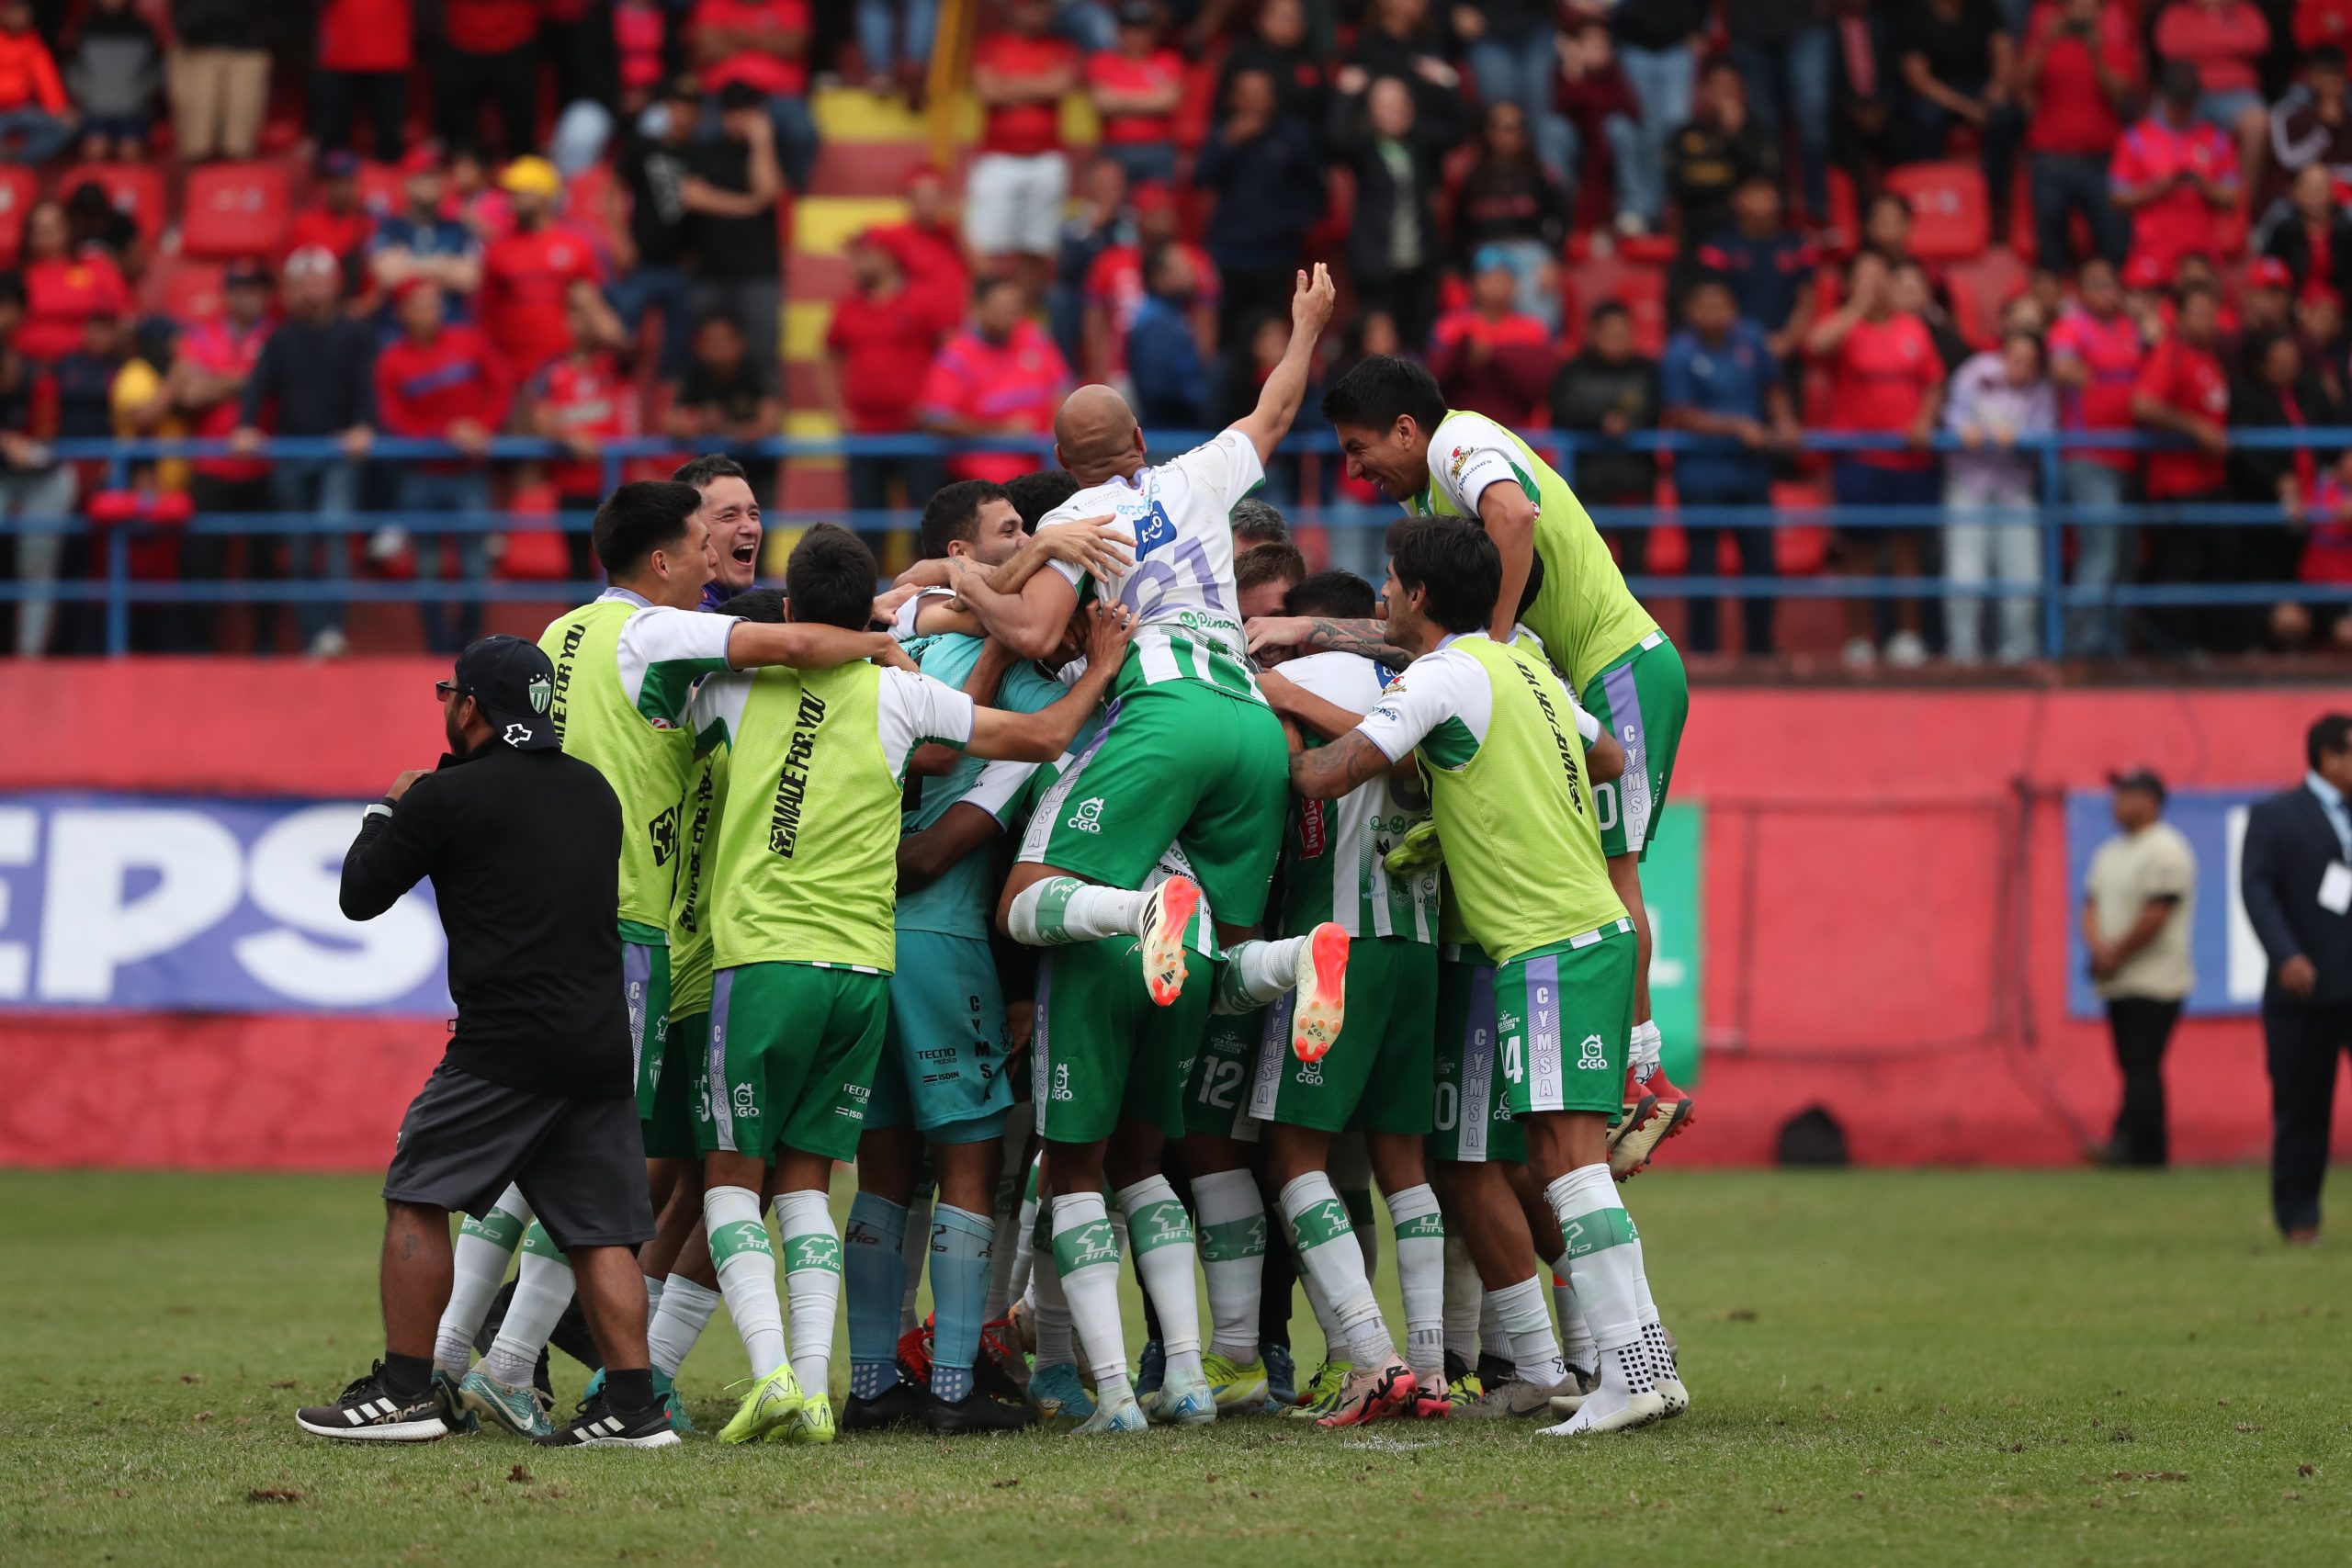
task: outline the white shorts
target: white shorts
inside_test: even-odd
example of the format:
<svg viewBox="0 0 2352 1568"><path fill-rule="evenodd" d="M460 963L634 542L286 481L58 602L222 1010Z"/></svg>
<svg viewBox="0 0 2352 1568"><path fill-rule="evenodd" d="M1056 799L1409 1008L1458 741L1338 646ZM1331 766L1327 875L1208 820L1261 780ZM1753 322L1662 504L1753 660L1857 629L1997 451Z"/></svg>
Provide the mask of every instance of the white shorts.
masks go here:
<svg viewBox="0 0 2352 1568"><path fill-rule="evenodd" d="M1068 162L1059 152L1029 156L986 152L976 159L969 170L965 196L965 233L973 250L982 255L1022 254L1050 255L1057 252L1069 178Z"/></svg>

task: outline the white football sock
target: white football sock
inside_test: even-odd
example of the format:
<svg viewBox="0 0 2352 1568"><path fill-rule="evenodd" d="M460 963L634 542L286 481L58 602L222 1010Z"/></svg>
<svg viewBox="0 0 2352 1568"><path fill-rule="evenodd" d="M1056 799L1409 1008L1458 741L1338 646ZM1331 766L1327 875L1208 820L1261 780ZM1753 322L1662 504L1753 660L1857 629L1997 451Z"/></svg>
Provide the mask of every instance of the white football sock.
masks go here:
<svg viewBox="0 0 2352 1568"><path fill-rule="evenodd" d="M1261 1008L1295 987L1298 960L1311 940L1308 935L1277 940L1246 940L1223 949L1224 963L1212 1007L1213 1013L1241 1014Z"/></svg>
<svg viewBox="0 0 2352 1568"><path fill-rule="evenodd" d="M1211 1350L1244 1367L1259 1360L1259 1334L1267 1234L1263 1202L1252 1172L1244 1169L1203 1175L1192 1182L1198 1216L1198 1238L1212 1319Z"/></svg>
<svg viewBox="0 0 2352 1568"><path fill-rule="evenodd" d="M1484 1292L1472 1262L1466 1239L1450 1232L1445 1241L1444 1317L1444 1348L1448 1354L1474 1366L1478 1355L1478 1325Z"/></svg>
<svg viewBox="0 0 2352 1568"><path fill-rule="evenodd" d="M1572 1366L1587 1371L1594 1369L1598 1348L1569 1277L1570 1258L1566 1253L1550 1262L1554 1276L1552 1294L1558 1323L1563 1358Z"/></svg>
<svg viewBox="0 0 2352 1568"><path fill-rule="evenodd" d="M1443 1386L1443 1327L1445 1229L1438 1201L1431 1188L1425 1183L1388 1195L1388 1207L1394 1233L1397 1273L1406 1325L1407 1359L1422 1386L1434 1392Z"/></svg>
<svg viewBox="0 0 2352 1568"><path fill-rule="evenodd" d="M1494 1292L1484 1291L1482 1286L1479 1322L1480 1353L1481 1359L1511 1359L1512 1343L1503 1325L1502 1316L1497 1305Z"/></svg>
<svg viewBox="0 0 2352 1568"><path fill-rule="evenodd" d="M481 1219L466 1216L454 1247L452 1291L436 1332L435 1359L436 1369L460 1380L471 1367L474 1339L534 1213L517 1186L510 1186Z"/></svg>
<svg viewBox="0 0 2352 1568"><path fill-rule="evenodd" d="M720 1293L681 1275L672 1274L664 1283L662 1302L648 1327L648 1345L650 1366L657 1371L674 1380L681 1365L699 1338L722 1299Z"/></svg>
<svg viewBox="0 0 2352 1568"><path fill-rule="evenodd" d="M746 1349L754 1379L767 1377L786 1361L786 1349L774 1253L756 1192L739 1186L707 1187L704 1196L706 1226L723 1298Z"/></svg>
<svg viewBox="0 0 2352 1568"><path fill-rule="evenodd" d="M1325 1359L1343 1361L1349 1359L1345 1332L1334 1309L1314 1279L1301 1269L1297 1277L1325 1343Z"/></svg>
<svg viewBox="0 0 2352 1568"><path fill-rule="evenodd" d="M574 1280L571 1265L537 1222L526 1231L515 1290L499 1332L483 1362L489 1376L513 1387L532 1382L539 1353L573 1297Z"/></svg>
<svg viewBox="0 0 2352 1568"><path fill-rule="evenodd" d="M1022 1174L1017 1165L1009 1163L1000 1177L989 1216L997 1242L990 1252L990 1270L982 1310L983 1324L1002 1319L1013 1296L1012 1274L1018 1256L1014 1231L1021 1205Z"/></svg>
<svg viewBox="0 0 2352 1568"><path fill-rule="evenodd" d="M1646 1020L1634 1025L1629 1041L1628 1064L1635 1079L1646 1079L1659 1065L1662 1049L1662 1033L1654 1020Z"/></svg>
<svg viewBox="0 0 2352 1568"><path fill-rule="evenodd" d="M1184 1384L1202 1381L1196 1237L1192 1221L1165 1176L1155 1176L1119 1190L1114 1199L1125 1219L1136 1269L1158 1319L1168 1380Z"/></svg>
<svg viewBox="0 0 2352 1568"><path fill-rule="evenodd" d="M650 1325L653 1314L657 1311L665 1288L664 1280L645 1274L642 1278L647 1296L647 1316Z"/></svg>
<svg viewBox="0 0 2352 1568"><path fill-rule="evenodd" d="M1532 1275L1526 1280L1490 1293L1504 1333L1508 1338L1516 1377L1546 1388L1556 1385L1566 1377L1566 1368L1554 1333L1550 1311L1540 1276Z"/></svg>
<svg viewBox="0 0 2352 1568"><path fill-rule="evenodd" d="M1380 1365L1395 1355L1395 1345L1372 1292L1346 1210L1326 1175L1310 1171L1283 1187L1277 1199L1298 1249L1303 1274L1317 1283L1329 1303L1351 1362L1360 1370Z"/></svg>
<svg viewBox="0 0 2352 1568"><path fill-rule="evenodd" d="M933 1238L933 1211L936 1198L936 1188L927 1188L914 1197L909 1205L900 1247L904 1282L899 1314L899 1332L901 1337L920 1326L919 1294Z"/></svg>
<svg viewBox="0 0 2352 1568"><path fill-rule="evenodd" d="M1051 1246L1035 1251L1028 1300L1035 1322L1035 1365L1039 1368L1063 1363L1075 1364L1076 1355L1069 1306L1054 1261Z"/></svg>
<svg viewBox="0 0 2352 1568"><path fill-rule="evenodd" d="M841 1242L831 1218L828 1195L823 1191L797 1190L776 1194L773 1206L783 1245L784 1278L790 1317L789 1352L795 1376L807 1398L825 1397L830 1392L830 1370L842 1286Z"/></svg>
<svg viewBox="0 0 2352 1568"><path fill-rule="evenodd" d="M1363 1185L1343 1185L1335 1179L1334 1186L1347 1213L1361 1256L1367 1289L1376 1287L1379 1254L1377 1227L1374 1222L1375 1212L1367 1174L1361 1179Z"/></svg>
<svg viewBox="0 0 2352 1568"><path fill-rule="evenodd" d="M1094 1376L1098 1407L1111 1410L1132 1399L1119 1300L1120 1253L1104 1199L1099 1192L1057 1195L1052 1201L1053 1247L1062 1285L1079 1338L1083 1342Z"/></svg>
<svg viewBox="0 0 2352 1568"><path fill-rule="evenodd" d="M1545 1187L1545 1196L1566 1235L1580 1240L1569 1247L1570 1280L1595 1339L1601 1383L1587 1405L1596 1417L1622 1407L1628 1395L1651 1393L1648 1357L1642 1345L1640 1296L1644 1289L1639 1239L1604 1163L1576 1168Z"/></svg>
<svg viewBox="0 0 2352 1568"><path fill-rule="evenodd" d="M1008 1284L1008 1299L1018 1297L1025 1300L1032 1292L1032 1282L1038 1262L1036 1245L1040 1207L1038 1190L1040 1156L1029 1168L1015 1223L1012 1269Z"/></svg>
<svg viewBox="0 0 2352 1568"><path fill-rule="evenodd" d="M1007 933L1025 945L1045 946L1072 944L1112 937L1140 934L1150 902L1149 894L1091 885L1075 877L1048 877L1027 887L1016 896L1007 916Z"/></svg>

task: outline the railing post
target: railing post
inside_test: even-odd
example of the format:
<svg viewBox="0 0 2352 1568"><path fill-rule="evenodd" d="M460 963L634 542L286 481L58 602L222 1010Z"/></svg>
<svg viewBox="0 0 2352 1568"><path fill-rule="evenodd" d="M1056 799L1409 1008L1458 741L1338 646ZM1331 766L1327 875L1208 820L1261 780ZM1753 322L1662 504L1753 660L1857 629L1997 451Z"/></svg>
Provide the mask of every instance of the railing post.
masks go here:
<svg viewBox="0 0 2352 1568"><path fill-rule="evenodd" d="M2064 531L2066 519L2059 445L2053 437L2041 447L2040 466L2044 499L2042 513L2042 594L2044 657L2054 660L2063 657L2064 650Z"/></svg>
<svg viewBox="0 0 2352 1568"><path fill-rule="evenodd" d="M108 586L106 614L107 651L109 657L121 657L129 652L130 530L131 525L127 520L107 530L107 575Z"/></svg>

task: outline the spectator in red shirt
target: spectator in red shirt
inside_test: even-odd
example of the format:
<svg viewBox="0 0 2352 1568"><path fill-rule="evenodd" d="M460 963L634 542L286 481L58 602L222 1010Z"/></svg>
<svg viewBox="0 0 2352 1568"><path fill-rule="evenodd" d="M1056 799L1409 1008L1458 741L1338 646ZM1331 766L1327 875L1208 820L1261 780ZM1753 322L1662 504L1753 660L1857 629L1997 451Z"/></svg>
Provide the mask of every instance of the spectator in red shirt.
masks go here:
<svg viewBox="0 0 2352 1568"><path fill-rule="evenodd" d="M5 161L40 164L62 152L77 132L77 121L49 47L34 28L32 8L27 0L6 0L0 4L0 142L14 144Z"/></svg>
<svg viewBox="0 0 2352 1568"><path fill-rule="evenodd" d="M70 231L64 209L52 200L34 206L27 220L22 278L28 300L22 324L17 331L14 347L28 358L45 365L75 351L82 343L85 323L94 314L120 317L131 312L135 304L129 286L113 259L96 247L76 250L70 244Z"/></svg>
<svg viewBox="0 0 2352 1568"><path fill-rule="evenodd" d="M859 235L849 249L854 288L836 304L819 366L825 400L844 432L854 435L902 434L915 430L917 398L943 333L952 322L933 314L910 287L897 254L873 231ZM899 479L903 493L896 504L919 510L940 485L939 465L931 457L853 456L846 461L851 506L860 513L879 512L892 505L891 480Z"/></svg>
<svg viewBox="0 0 2352 1568"><path fill-rule="evenodd" d="M986 114L979 152L970 169L966 186L966 236L972 249L987 261L1016 264L1032 295L1042 291L1057 245L1069 176L1059 131L1059 102L1079 85L1079 55L1071 43L1052 34L1053 7L1049 0L1017 0L1011 30L988 34L978 40L973 57L972 84Z"/></svg>
<svg viewBox="0 0 2352 1568"><path fill-rule="evenodd" d="M242 395L271 331L272 275L255 261L232 262L224 275L222 315L215 321L186 322L167 385L172 400L196 438L220 440L237 429ZM208 457L193 460L190 499L202 513L262 513L275 508L266 461L240 457ZM182 573L190 581L219 581L227 575L232 547L242 549L243 579L262 581L277 576L275 541L266 536L192 532L184 542ZM193 645L217 650L218 604L193 605ZM275 647L279 606L258 601L252 607L256 649Z"/></svg>
<svg viewBox="0 0 2352 1568"><path fill-rule="evenodd" d="M351 258L365 252L375 231L376 217L363 205L359 157L347 149L321 152L314 168L320 184L315 200L293 216L283 254L310 244L322 247L347 265Z"/></svg>
<svg viewBox="0 0 2352 1568"><path fill-rule="evenodd" d="M311 125L321 149L330 152L353 148L355 119L364 110L370 127L374 157L379 162L397 162L403 152L409 76L414 65L412 0L324 0L319 10L317 70L312 78Z"/></svg>
<svg viewBox="0 0 2352 1568"><path fill-rule="evenodd" d="M1807 346L1832 375L1833 399L1827 430L1902 437L1904 448L1841 453L1833 461L1833 488L1839 508L1932 507L1940 503L1940 490L1931 442L1939 420L1945 372L1932 336L1921 320L1894 309L1891 271L1883 258L1865 250L1849 264L1844 305L1814 327ZM1850 578L1875 575L1883 562L1890 576L1919 578L1924 523L1890 527L1855 525L1839 530L1840 570ZM1895 605L1900 629L1885 641L1884 657L1898 667L1916 667L1927 658L1919 601L1907 597ZM1881 655L1871 602L1859 597L1847 600L1849 664L1869 665Z"/></svg>
<svg viewBox="0 0 2352 1568"><path fill-rule="evenodd" d="M2270 43L2269 23L2252 0L2173 0L2157 19L2154 38L2156 55L2168 66L2177 63L2192 67L2200 85L2197 113L2204 120L2235 138L2242 169L2254 186L2259 188L2267 140L2268 108L2261 89L2260 70Z"/></svg>
<svg viewBox="0 0 2352 1568"><path fill-rule="evenodd" d="M447 441L463 454L458 459L410 462L399 468L396 504L414 525L432 513L466 513L478 523L491 508L489 475L484 460L492 436L504 423L514 386L503 361L472 326L447 323L442 292L432 281L417 276L394 289L394 310L400 334L378 354L375 368L378 428L388 437ZM426 646L435 652L453 653L479 635L483 608L478 599L467 599L458 607L453 622L440 600L426 600L419 605ZM420 575L443 576L454 541L459 580L470 585L485 580L488 533L469 529L437 541L430 562L420 558Z"/></svg>
<svg viewBox="0 0 2352 1568"><path fill-rule="evenodd" d="M2122 10L2098 0L2044 0L2032 13L2018 73L2030 114L2026 138L2030 155L2030 186L2038 257L2044 265L2063 270L2074 265L2071 218L2080 212L2090 231L2093 250L2120 265L2128 242L2128 227L2109 198L2107 164L2120 136L2139 73L2132 24Z"/></svg>
<svg viewBox="0 0 2352 1568"><path fill-rule="evenodd" d="M948 179L941 170L929 165L917 169L908 182L909 216L906 221L873 232L899 256L911 295L922 301L922 308L941 321L952 322L959 318L971 291L971 272L964 252Z"/></svg>
<svg viewBox="0 0 2352 1568"><path fill-rule="evenodd" d="M1446 389L1450 405L1476 412L1513 428L1525 424L1547 393L1556 358L1549 332L1540 320L1516 310L1517 279L1510 257L1498 247L1487 247L1475 257L1468 304L1440 318L1433 331L1429 367Z"/></svg>
<svg viewBox="0 0 2352 1568"><path fill-rule="evenodd" d="M2051 379L2059 391L2061 428L2068 432L2119 432L2133 430L2132 398L2146 351L2138 324L2125 310L2115 267L2105 257L2093 256L2078 269L2076 303L2061 313L2047 336ZM2064 452L2060 468L2061 492L2066 506L2109 508L2125 505L2139 462L2135 451L2086 447ZM2130 525L2077 524L2075 584L2079 588L2104 592L2127 580L2138 552L2138 531ZM2067 652L2089 658L2117 658L2124 654L2123 616L2111 604L2079 604L2070 613Z"/></svg>
<svg viewBox="0 0 2352 1568"><path fill-rule="evenodd" d="M2174 333L2149 354L2134 389L2131 409L2139 426L2150 432L2180 437L2180 444L2147 456L2143 493L2152 506L2164 510L2226 502L2230 381L2219 355L2219 299L2210 288L2191 285L2181 290ZM2230 580L2237 548L2233 529L2207 525L2162 521L2151 539L2152 574L2158 582L2188 583ZM2198 647L2199 635L2220 626L2219 612L2199 609L2169 609L2150 618L2177 649Z"/></svg>
<svg viewBox="0 0 2352 1568"><path fill-rule="evenodd" d="M2195 118L2199 91L2195 69L2184 62L2165 63L2159 75L2159 98L2149 116L2126 130L2109 164L2110 200L2132 220L2132 258L2146 257L2160 272L2169 274L2185 253L2211 254L2216 216L2238 204L2242 191L2236 151L2227 135Z"/></svg>
<svg viewBox="0 0 2352 1568"><path fill-rule="evenodd" d="M1119 164L1132 182L1171 182L1177 174L1173 118L1183 96L1185 66L1181 55L1161 41L1162 18L1153 0L1125 0L1118 11L1117 49L1091 55L1086 64L1084 80L1102 123L1102 153Z"/></svg>
<svg viewBox="0 0 2352 1568"><path fill-rule="evenodd" d="M2297 577L2302 583L2333 585L2345 592L2345 601L2336 604L2283 602L2272 609L2269 624L2274 639L2290 649L2299 649L2317 636L2320 648L2342 654L2352 653L2352 450L2348 450L2320 474L2304 517L2308 534L2301 547Z"/></svg>
<svg viewBox="0 0 2352 1568"><path fill-rule="evenodd" d="M13 278L0 273L0 520L62 518L71 513L75 501L74 467L57 462L49 446L57 434L60 405L54 376L44 367L28 359L17 345L26 305L23 292ZM52 590L67 540L66 533L46 529L17 534L14 541L14 573L32 590L17 607L14 649L19 658L39 657L47 650L55 618Z"/></svg>
<svg viewBox="0 0 2352 1568"><path fill-rule="evenodd" d="M1163 186L1147 185L1135 190L1132 205L1135 243L1108 245L1090 265L1083 288L1084 310L1082 364L1089 379L1106 380L1125 373L1126 340L1146 295L1145 261L1154 250L1171 245L1185 254L1195 287L1190 309L1197 335L1204 344L1215 343L1219 291L1216 269L1204 250L1179 237L1179 220L1173 193Z"/></svg>
<svg viewBox="0 0 2352 1568"><path fill-rule="evenodd" d="M514 229L488 245L482 257L479 315L495 349L505 357L511 380L520 382L569 345L566 310L574 296L598 296L599 270L588 243L548 221L561 183L551 164L531 156L510 164L500 183L513 203Z"/></svg>
<svg viewBox="0 0 2352 1568"><path fill-rule="evenodd" d="M981 282L970 327L949 336L932 363L918 400L918 417L923 428L948 436L1006 435L1050 436L1056 412L1072 379L1050 337L1028 319L1027 295L1016 280L1000 276ZM1001 483L1041 466L1036 452L961 454L946 460L949 479L983 479Z"/></svg>
<svg viewBox="0 0 2352 1568"><path fill-rule="evenodd" d="M481 146L481 121L484 108L493 110L504 156L516 159L529 153L537 144L535 130L539 88L538 26L540 0L444 0L441 51L433 73L435 132L447 147Z"/></svg>
<svg viewBox="0 0 2352 1568"><path fill-rule="evenodd" d="M776 155L785 178L796 191L805 191L819 147L819 135L807 104L808 70L807 56L810 20L808 0L698 0L690 15L690 47L706 94L702 133L706 138L716 133L719 94L731 84L741 82L758 92L775 127Z"/></svg>
<svg viewBox="0 0 2352 1568"><path fill-rule="evenodd" d="M593 513L608 490L602 456L605 443L633 438L640 434L639 398L634 383L603 334L598 312L584 299L574 298L565 312L570 339L566 353L544 365L523 391L524 422L534 434L564 446L569 457L548 464L546 475L561 513ZM584 527L565 532L572 578L584 581L594 576L591 535Z"/></svg>

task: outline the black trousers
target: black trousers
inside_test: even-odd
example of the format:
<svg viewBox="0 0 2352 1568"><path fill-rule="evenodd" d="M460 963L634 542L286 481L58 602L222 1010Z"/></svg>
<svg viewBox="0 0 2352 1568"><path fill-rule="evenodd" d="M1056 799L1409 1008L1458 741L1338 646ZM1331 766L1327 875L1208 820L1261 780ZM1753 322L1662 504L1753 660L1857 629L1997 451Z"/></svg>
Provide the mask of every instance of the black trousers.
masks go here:
<svg viewBox="0 0 2352 1568"><path fill-rule="evenodd" d="M536 146L534 129L539 94L539 59L535 41L503 53L474 54L444 45L434 72L435 130L445 146L453 149L482 150L481 118L486 107L494 113L502 134L503 157L514 158L532 152Z"/></svg>
<svg viewBox="0 0 2352 1568"><path fill-rule="evenodd" d="M2168 1149L2165 1088L2162 1074L2163 1057L2183 1006L2179 1001L2140 998L2116 998L2106 1002L2115 1053L2122 1081L2122 1097L2113 1133L2113 1148L2118 1164L2160 1167L2167 1162Z"/></svg>
<svg viewBox="0 0 2352 1568"><path fill-rule="evenodd" d="M351 73L319 71L312 78L311 106L313 127L322 150L351 149L357 113L364 106L372 135L372 155L379 162L397 162L404 149L404 123L407 101L407 79L404 72Z"/></svg>
<svg viewBox="0 0 2352 1568"><path fill-rule="evenodd" d="M2287 1000L2266 1000L2262 1014L2267 1069L2272 1086L2273 1140L2271 1182L2274 1218L2281 1232L2318 1226L2320 1220L2320 1194L2328 1161L2337 1056L2352 1048L2352 1003L2310 1008Z"/></svg>

